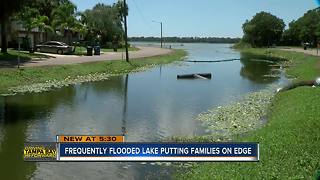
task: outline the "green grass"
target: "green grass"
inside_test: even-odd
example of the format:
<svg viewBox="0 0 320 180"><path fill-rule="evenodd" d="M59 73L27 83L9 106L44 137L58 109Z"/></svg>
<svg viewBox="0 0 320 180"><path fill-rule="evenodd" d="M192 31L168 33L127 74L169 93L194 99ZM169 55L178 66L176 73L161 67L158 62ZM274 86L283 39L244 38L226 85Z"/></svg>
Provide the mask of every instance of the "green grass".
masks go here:
<svg viewBox="0 0 320 180"><path fill-rule="evenodd" d="M247 53L252 53L258 55L268 56L272 58L273 57L275 57L288 60L287 64L292 67L286 69L286 73L291 76L293 76L297 78L297 80L304 80L313 79L316 77L320 76L320 57L309 55L307 55L303 53L284 51L273 49L261 48L263 49L255 48L250 48L246 49L242 49L241 51Z"/></svg>
<svg viewBox="0 0 320 180"><path fill-rule="evenodd" d="M0 51L0 61L17 61L19 54L19 52L16 50L8 50L8 53L1 53ZM33 58L45 58L48 56L33 53L21 52L20 51L20 59L23 60L31 60Z"/></svg>
<svg viewBox="0 0 320 180"><path fill-rule="evenodd" d="M251 132L244 137L236 138L235 141L246 142L260 142L260 155L261 161L254 163L198 163L186 171L183 171L177 174L176 178L181 179L320 179L320 111L320 88L305 87L301 87L286 92L277 94L274 99L270 108L267 124L262 128ZM276 50L274 49L243 49L243 51L260 55L266 55L288 59L290 64L295 66L288 68L286 72L289 75L297 76L298 80L305 79L313 79L320 75L319 63L320 58L303 54Z"/></svg>
<svg viewBox="0 0 320 180"><path fill-rule="evenodd" d="M114 61L96 62L92 63L69 65L58 66L38 67L34 67L19 69L21 70L10 68L4 68L0 69L0 94L8 93L8 88L13 87L45 82L49 80L63 80L67 77L74 78L78 76L87 75L93 73L108 73L112 74L127 73L144 66L154 64L164 64L179 60L183 57L186 56L186 52L182 50L174 50L174 52L167 55L151 57L132 60L131 63L126 63L128 62L118 60Z"/></svg>

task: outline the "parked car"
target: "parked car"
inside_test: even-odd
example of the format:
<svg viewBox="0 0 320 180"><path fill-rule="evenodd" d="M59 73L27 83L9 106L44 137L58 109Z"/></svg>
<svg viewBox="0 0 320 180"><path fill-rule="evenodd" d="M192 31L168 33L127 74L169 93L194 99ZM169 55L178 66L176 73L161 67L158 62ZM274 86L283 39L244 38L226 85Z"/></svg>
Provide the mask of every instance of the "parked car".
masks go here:
<svg viewBox="0 0 320 180"><path fill-rule="evenodd" d="M40 44L36 46L36 51L41 52L53 53L62 54L72 53L73 51L73 46L70 46L65 43L56 41L51 41L47 42Z"/></svg>

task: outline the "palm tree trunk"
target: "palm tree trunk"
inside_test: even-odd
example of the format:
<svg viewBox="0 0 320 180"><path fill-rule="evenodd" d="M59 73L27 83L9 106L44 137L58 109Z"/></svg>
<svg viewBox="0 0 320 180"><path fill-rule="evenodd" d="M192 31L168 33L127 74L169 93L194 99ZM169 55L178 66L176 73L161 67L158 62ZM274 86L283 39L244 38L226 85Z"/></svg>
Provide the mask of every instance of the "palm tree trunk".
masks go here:
<svg viewBox="0 0 320 180"><path fill-rule="evenodd" d="M8 49L7 44L7 21L6 17L2 17L1 21L0 19L1 25L1 52L3 53L7 53L7 47Z"/></svg>

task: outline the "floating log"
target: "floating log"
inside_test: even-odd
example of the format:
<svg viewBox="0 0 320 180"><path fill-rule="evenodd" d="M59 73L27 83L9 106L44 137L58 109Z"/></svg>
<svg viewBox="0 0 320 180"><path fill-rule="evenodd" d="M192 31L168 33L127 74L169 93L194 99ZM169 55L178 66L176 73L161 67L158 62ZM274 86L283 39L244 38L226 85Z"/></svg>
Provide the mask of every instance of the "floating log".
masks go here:
<svg viewBox="0 0 320 180"><path fill-rule="evenodd" d="M210 61L212 60L204 61L197 61L193 60L195 61L189 60L184 62L193 62L197 63L195 62L202 63L211 63L222 62L226 62L233 61L242 60L240 59L224 59L222 60L214 60Z"/></svg>
<svg viewBox="0 0 320 180"><path fill-rule="evenodd" d="M208 78L202 76L197 74L194 74L194 76L200 79L206 79L207 81Z"/></svg>
<svg viewBox="0 0 320 180"><path fill-rule="evenodd" d="M177 78L180 79L191 79L198 78L207 79L211 79L212 77L211 73L198 73L196 74L191 74L177 75Z"/></svg>

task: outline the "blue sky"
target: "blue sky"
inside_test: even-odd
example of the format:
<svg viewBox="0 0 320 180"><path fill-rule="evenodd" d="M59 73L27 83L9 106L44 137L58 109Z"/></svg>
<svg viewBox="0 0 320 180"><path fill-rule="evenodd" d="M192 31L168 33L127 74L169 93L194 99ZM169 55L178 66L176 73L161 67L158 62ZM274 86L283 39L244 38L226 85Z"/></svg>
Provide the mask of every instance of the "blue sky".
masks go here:
<svg viewBox="0 0 320 180"><path fill-rule="evenodd" d="M258 12L263 11L269 12L283 19L287 24L291 21L298 18L303 15L306 11L317 7L318 5L317 0L126 0L129 6L128 29L129 36L159 36L160 32L160 25L151 21L163 21L163 26L164 36L194 36L205 37L209 36L220 37L240 37L243 35L241 27L245 20L250 19ZM97 3L112 4L118 0L72 0L77 6L79 11L91 8Z"/></svg>

